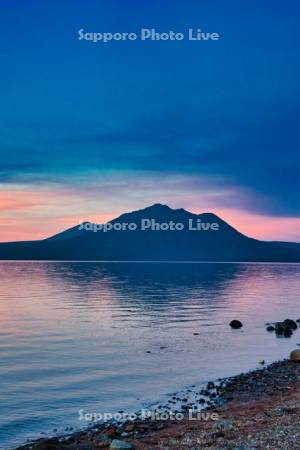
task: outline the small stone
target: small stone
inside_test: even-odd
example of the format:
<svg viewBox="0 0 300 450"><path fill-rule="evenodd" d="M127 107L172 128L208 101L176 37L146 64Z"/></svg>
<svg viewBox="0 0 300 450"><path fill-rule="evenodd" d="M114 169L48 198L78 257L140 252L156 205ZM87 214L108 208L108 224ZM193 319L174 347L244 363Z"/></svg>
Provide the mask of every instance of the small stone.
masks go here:
<svg viewBox="0 0 300 450"><path fill-rule="evenodd" d="M267 326L266 330L269 332L271 332L275 331L275 327L271 325Z"/></svg>
<svg viewBox="0 0 300 450"><path fill-rule="evenodd" d="M129 422L125 424L124 427L125 432L129 433L134 431L135 427L134 423L133 422Z"/></svg>
<svg viewBox="0 0 300 450"><path fill-rule="evenodd" d="M42 439L35 444L33 448L35 449L33 450L54 450L58 449L59 445L59 443L58 439L54 439Z"/></svg>
<svg viewBox="0 0 300 450"><path fill-rule="evenodd" d="M94 439L95 444L100 448L105 448L109 446L112 440L106 435L104 434L103 434L96 436Z"/></svg>
<svg viewBox="0 0 300 450"><path fill-rule="evenodd" d="M109 428L105 430L105 435L111 438L115 437L117 435L117 431L116 427L112 426L109 427Z"/></svg>
<svg viewBox="0 0 300 450"><path fill-rule="evenodd" d="M79 442L77 445L77 450L93 450L94 446L92 442L88 440L86 440Z"/></svg>
<svg viewBox="0 0 300 450"><path fill-rule="evenodd" d="M101 441L95 444L98 450L99 449L105 450L109 449L110 445L110 442L103 441L101 442Z"/></svg>
<svg viewBox="0 0 300 450"><path fill-rule="evenodd" d="M300 351L298 348L297 350L293 350L290 354L290 360L297 362L300 362Z"/></svg>
<svg viewBox="0 0 300 450"><path fill-rule="evenodd" d="M110 450L128 450L133 449L133 447L132 445L127 443L124 441L114 439L110 445Z"/></svg>

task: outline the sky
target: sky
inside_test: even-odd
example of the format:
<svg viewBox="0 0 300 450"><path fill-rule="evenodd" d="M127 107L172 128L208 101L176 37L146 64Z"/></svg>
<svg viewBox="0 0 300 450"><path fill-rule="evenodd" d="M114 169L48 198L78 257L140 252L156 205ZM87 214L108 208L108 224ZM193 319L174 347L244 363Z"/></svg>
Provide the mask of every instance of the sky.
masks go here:
<svg viewBox="0 0 300 450"><path fill-rule="evenodd" d="M242 2L234 0L175 0L171 2L127 0L56 1L17 0L0 4L0 35L0 241L24 240L44 238L84 220L104 222L123 213L158 203L199 213L209 211L216 213L247 235L268 240L300 241L299 153L300 79L299 37L300 5L297 0L263 2L256 0ZM143 28L153 28L158 32L187 32L188 28L220 33L219 41L121 41L95 43L78 39L78 30L83 29L87 32L139 32Z"/></svg>

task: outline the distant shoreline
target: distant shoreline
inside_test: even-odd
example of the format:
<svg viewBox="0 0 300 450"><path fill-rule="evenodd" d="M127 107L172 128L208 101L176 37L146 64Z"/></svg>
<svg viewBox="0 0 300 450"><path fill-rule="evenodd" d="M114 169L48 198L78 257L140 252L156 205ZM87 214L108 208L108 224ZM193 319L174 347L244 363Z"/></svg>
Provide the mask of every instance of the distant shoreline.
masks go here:
<svg viewBox="0 0 300 450"><path fill-rule="evenodd" d="M300 264L300 262L296 261L281 261L240 261L209 261L201 260L197 261L189 260L128 260L61 260L55 259L47 260L39 259L41 260L29 259L25 260L5 259L0 259L0 263L10 263L14 262L16 263L20 262L25 263L95 263L130 264L239 264L266 265L264 264L273 265L289 264L288 265Z"/></svg>
<svg viewBox="0 0 300 450"><path fill-rule="evenodd" d="M78 224L57 234L41 240L0 243L0 260L55 260L128 261L173 261L248 262L300 262L300 242L266 241L252 238L240 232L221 218L212 213L195 214L183 209L174 209L162 204L155 204L139 210L125 213L118 217L104 224L99 224L81 220Z"/></svg>

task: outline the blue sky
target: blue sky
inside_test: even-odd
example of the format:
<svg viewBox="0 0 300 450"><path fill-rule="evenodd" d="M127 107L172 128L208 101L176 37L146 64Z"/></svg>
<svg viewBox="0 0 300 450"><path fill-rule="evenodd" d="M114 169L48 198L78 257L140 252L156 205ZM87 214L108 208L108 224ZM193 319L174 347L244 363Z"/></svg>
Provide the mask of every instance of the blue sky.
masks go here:
<svg viewBox="0 0 300 450"><path fill-rule="evenodd" d="M0 139L0 195L2 240L40 237L69 225L78 218L98 218L104 220L122 212L159 202L196 211L209 210L220 213L247 232L253 229L258 237L300 239L296 226L299 218L299 80L299 34L300 4L296 1L264 3L260 1L202 1L146 2L134 1L42 2L30 1L1 4ZM77 39L78 30L101 32L138 32L142 27L185 32L189 28L199 28L222 35L218 42L116 42L95 44Z"/></svg>

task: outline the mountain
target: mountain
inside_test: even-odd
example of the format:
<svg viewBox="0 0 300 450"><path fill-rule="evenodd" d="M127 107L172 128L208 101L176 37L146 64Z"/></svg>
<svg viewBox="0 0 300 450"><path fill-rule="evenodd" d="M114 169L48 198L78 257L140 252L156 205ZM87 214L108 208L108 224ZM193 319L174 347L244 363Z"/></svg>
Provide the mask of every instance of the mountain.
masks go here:
<svg viewBox="0 0 300 450"><path fill-rule="evenodd" d="M156 204L144 209L124 214L104 225L99 225L86 222L80 227L76 226L44 240L6 243L0 244L0 259L5 260L79 260L124 261L222 261L227 262L234 261L247 262L300 262L300 244L296 243L274 242L266 242L250 238L242 234L220 218L212 213L194 214L182 209L173 209L165 205ZM165 223L170 227L166 230L156 230L150 228L150 220L153 227ZM114 228L119 228L121 223L125 229L121 230L113 229L109 231L100 230L92 231L103 226ZM176 224L183 229L171 229Z"/></svg>

